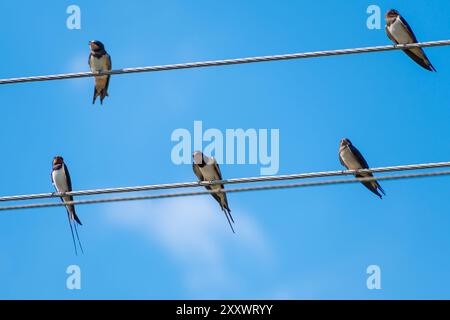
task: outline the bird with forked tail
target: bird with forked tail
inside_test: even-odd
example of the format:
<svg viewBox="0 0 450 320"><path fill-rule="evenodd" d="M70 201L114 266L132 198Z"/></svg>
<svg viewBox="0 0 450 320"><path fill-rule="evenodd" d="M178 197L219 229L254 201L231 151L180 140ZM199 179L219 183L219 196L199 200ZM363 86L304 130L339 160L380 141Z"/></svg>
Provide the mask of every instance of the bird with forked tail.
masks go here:
<svg viewBox="0 0 450 320"><path fill-rule="evenodd" d="M64 160L61 156L55 156L53 160L52 165L51 180L57 192L61 194L72 191L72 184L70 175L67 167ZM79 237L78 230L77 226L82 224L79 218L76 213L74 204L69 204L71 205L66 205L67 215L68 213L68 219L76 255L77 253L77 246L75 241L74 230L75 230L76 235L81 252L83 253L83 248ZM73 201L73 196L63 196L61 198L62 202L69 202Z"/></svg>
<svg viewBox="0 0 450 320"><path fill-rule="evenodd" d="M201 151L197 151L193 153L193 171L200 181L215 181L222 180L222 175L218 163L214 157L209 157L205 156ZM226 193L218 191L211 194L214 198L220 205L223 212L224 212L233 233L235 233L232 223L234 222L228 203ZM208 190L223 190L225 185L221 184L219 185L212 185L204 186Z"/></svg>
<svg viewBox="0 0 450 320"><path fill-rule="evenodd" d="M387 12L385 17L386 23L385 29L388 36L395 44L409 44L418 42L416 37L412 29L409 25L407 21L400 15L398 11L392 9ZM418 64L427 70L436 72L436 70L421 47L405 49L403 51L412 59Z"/></svg>
<svg viewBox="0 0 450 320"><path fill-rule="evenodd" d="M364 158L360 152L352 143L349 139L343 138L340 143L339 154L340 163L344 166L349 170L369 169L368 163ZM382 199L382 194L385 195L385 193L383 189L377 181L373 180L374 181L366 181L361 183L372 192ZM370 173L359 173L355 174L355 177L360 178L369 177L373 177L373 174L369 172Z"/></svg>
<svg viewBox="0 0 450 320"><path fill-rule="evenodd" d="M92 73L101 73L111 71L112 67L111 57L106 51L104 46L102 42L98 41L90 41L89 43L91 51L89 57L89 65ZM93 100L93 105L99 96L101 104L103 104L103 101L106 96L109 96L108 91L110 79L110 75L104 75L100 76L95 76L95 82Z"/></svg>

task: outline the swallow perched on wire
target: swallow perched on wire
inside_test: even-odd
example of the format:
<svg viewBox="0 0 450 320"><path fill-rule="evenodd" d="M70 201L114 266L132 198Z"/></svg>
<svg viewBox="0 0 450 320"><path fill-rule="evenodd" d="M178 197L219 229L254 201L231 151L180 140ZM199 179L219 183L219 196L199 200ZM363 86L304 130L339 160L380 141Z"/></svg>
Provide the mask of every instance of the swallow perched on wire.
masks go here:
<svg viewBox="0 0 450 320"><path fill-rule="evenodd" d="M91 51L89 57L89 66L92 73L100 73L104 72L111 71L112 65L110 55L106 51L103 44L99 41L90 41L89 43ZM99 96L101 104L103 104L103 101L106 96L109 96L108 91L109 83L110 79L110 75L106 75L102 76L95 76L95 83L93 101L93 105Z"/></svg>
<svg viewBox="0 0 450 320"><path fill-rule="evenodd" d="M51 179L53 185L58 193L64 193L72 191L72 187L71 178L67 167L64 160L61 156L55 156L53 160L52 166ZM67 211L69 224L71 232L76 255L77 253L77 248L74 235L74 229L76 234L81 251L83 254L83 249L78 233L77 225L82 225L82 224L76 213L74 205L66 205L66 209ZM62 202L74 201L72 196L64 196L61 198Z"/></svg>
<svg viewBox="0 0 450 320"><path fill-rule="evenodd" d="M395 44L409 44L418 42L416 37L413 31L406 20L401 16L397 10L389 10L386 14L385 18L386 22L386 26L385 29L388 36ZM422 47L418 47L416 48L404 49L403 51L418 64L427 70L436 72L436 70L426 55Z"/></svg>
<svg viewBox="0 0 450 320"><path fill-rule="evenodd" d="M368 163L364 158L358 149L353 145L349 139L343 138L340 143L339 154L339 159L342 165L346 167L348 170L352 170L369 169ZM384 191L377 181L373 180L374 181L366 181L361 183L372 192L378 196L382 199L381 193L385 195ZM359 173L354 176L360 178L369 177L373 177L373 173Z"/></svg>
<svg viewBox="0 0 450 320"><path fill-rule="evenodd" d="M208 157L198 150L193 153L193 171L200 181L205 181L210 182L220 180L222 180L222 175L218 163L214 157ZM220 192L210 193L216 201L220 204L221 208L225 215L227 219L232 231L235 233L234 229L232 225L234 222L228 203L226 193ZM224 189L224 184L216 185L204 186L208 190L219 190Z"/></svg>

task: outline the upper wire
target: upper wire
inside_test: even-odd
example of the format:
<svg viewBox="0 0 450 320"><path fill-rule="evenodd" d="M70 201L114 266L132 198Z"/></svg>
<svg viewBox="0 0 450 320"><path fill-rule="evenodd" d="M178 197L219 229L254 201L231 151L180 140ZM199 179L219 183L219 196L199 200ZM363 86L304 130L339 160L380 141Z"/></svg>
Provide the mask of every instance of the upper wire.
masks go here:
<svg viewBox="0 0 450 320"><path fill-rule="evenodd" d="M101 199L82 200L52 203L40 203L6 206L0 207L0 211L27 209L73 205L93 204L117 202L146 200L171 198L207 195L214 193L231 193L268 190L297 188L304 187L323 186L327 185L348 184L362 182L392 180L408 179L430 177L445 176L450 175L450 170L446 171L419 173L374 177L369 177L350 179L343 179L322 181L302 182L289 184L267 185L251 187L244 187L228 189L209 190L194 192L183 192L154 195L150 195L127 197L120 197Z"/></svg>
<svg viewBox="0 0 450 320"><path fill-rule="evenodd" d="M385 51L400 50L422 47L429 47L446 46L450 45L450 40L435 41L416 43L379 46L345 49L319 51L311 52L287 54L251 57L232 59L217 60L186 63L163 65L129 68L120 69L96 73L89 72L69 73L50 75L24 77L0 79L0 85L20 83L31 82L59 80L66 79L91 77L95 76L124 74L148 72L154 72L184 69L200 68L229 65L246 64L251 63L284 60L301 59L343 55Z"/></svg>

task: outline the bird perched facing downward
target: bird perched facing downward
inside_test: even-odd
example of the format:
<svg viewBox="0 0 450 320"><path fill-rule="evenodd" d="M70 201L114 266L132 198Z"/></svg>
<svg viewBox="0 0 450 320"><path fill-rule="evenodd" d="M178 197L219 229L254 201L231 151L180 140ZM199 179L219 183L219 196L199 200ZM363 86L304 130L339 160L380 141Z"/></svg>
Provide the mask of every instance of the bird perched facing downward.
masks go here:
<svg viewBox="0 0 450 320"><path fill-rule="evenodd" d="M70 175L67 167L64 160L61 156L55 156L53 160L52 166L51 179L53 185L58 193L64 193L72 191L72 184ZM69 223L72 235L75 252L77 255L77 248L74 235L73 229L75 229L76 234L81 251L83 253L83 248L78 234L77 225L82 225L82 224L75 211L75 205L66 205ZM64 202L73 201L73 196L64 196L60 198Z"/></svg>
<svg viewBox="0 0 450 320"><path fill-rule="evenodd" d="M386 14L385 18L386 22L386 26L385 29L388 36L395 44L409 44L418 42L416 37L413 31L406 20L401 16L397 10L389 10ZM436 70L426 55L424 51L420 46L416 48L404 49L403 51L418 64L427 70L436 72Z"/></svg>
<svg viewBox="0 0 450 320"><path fill-rule="evenodd" d="M208 157L198 150L193 153L193 171L200 181L213 181L222 180L222 175L218 163L214 157ZM220 205L224 213L234 234L235 232L232 223L234 223L228 203L226 193L220 192L210 193L214 198ZM206 186L206 190L219 190L224 189L224 185L214 185Z"/></svg>
<svg viewBox="0 0 450 320"><path fill-rule="evenodd" d="M103 44L99 41L90 41L89 43L91 51L89 57L89 65L92 73L100 73L104 72L111 71L112 65L110 55L106 51ZM108 90L110 78L110 75L105 75L103 76L95 76L95 83L93 100L93 104L95 104L96 98L100 96L100 101L102 105L105 97L108 96Z"/></svg>
<svg viewBox="0 0 450 320"><path fill-rule="evenodd" d="M341 164L350 170L370 169L369 168L368 164L358 149L353 145L349 139L343 138L340 143L339 153L339 157ZM365 187L378 196L382 199L380 192L385 195L384 191L377 181L373 180L374 181L368 181L362 182ZM358 178L373 177L373 173L359 173L354 175Z"/></svg>

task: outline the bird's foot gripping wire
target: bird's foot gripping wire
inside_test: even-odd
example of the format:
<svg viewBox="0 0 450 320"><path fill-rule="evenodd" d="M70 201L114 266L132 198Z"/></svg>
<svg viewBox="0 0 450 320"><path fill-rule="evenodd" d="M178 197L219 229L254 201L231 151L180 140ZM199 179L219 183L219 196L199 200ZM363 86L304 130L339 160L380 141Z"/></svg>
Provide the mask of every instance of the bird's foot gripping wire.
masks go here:
<svg viewBox="0 0 450 320"><path fill-rule="evenodd" d="M61 197L66 193L56 191L52 193L52 197Z"/></svg>

